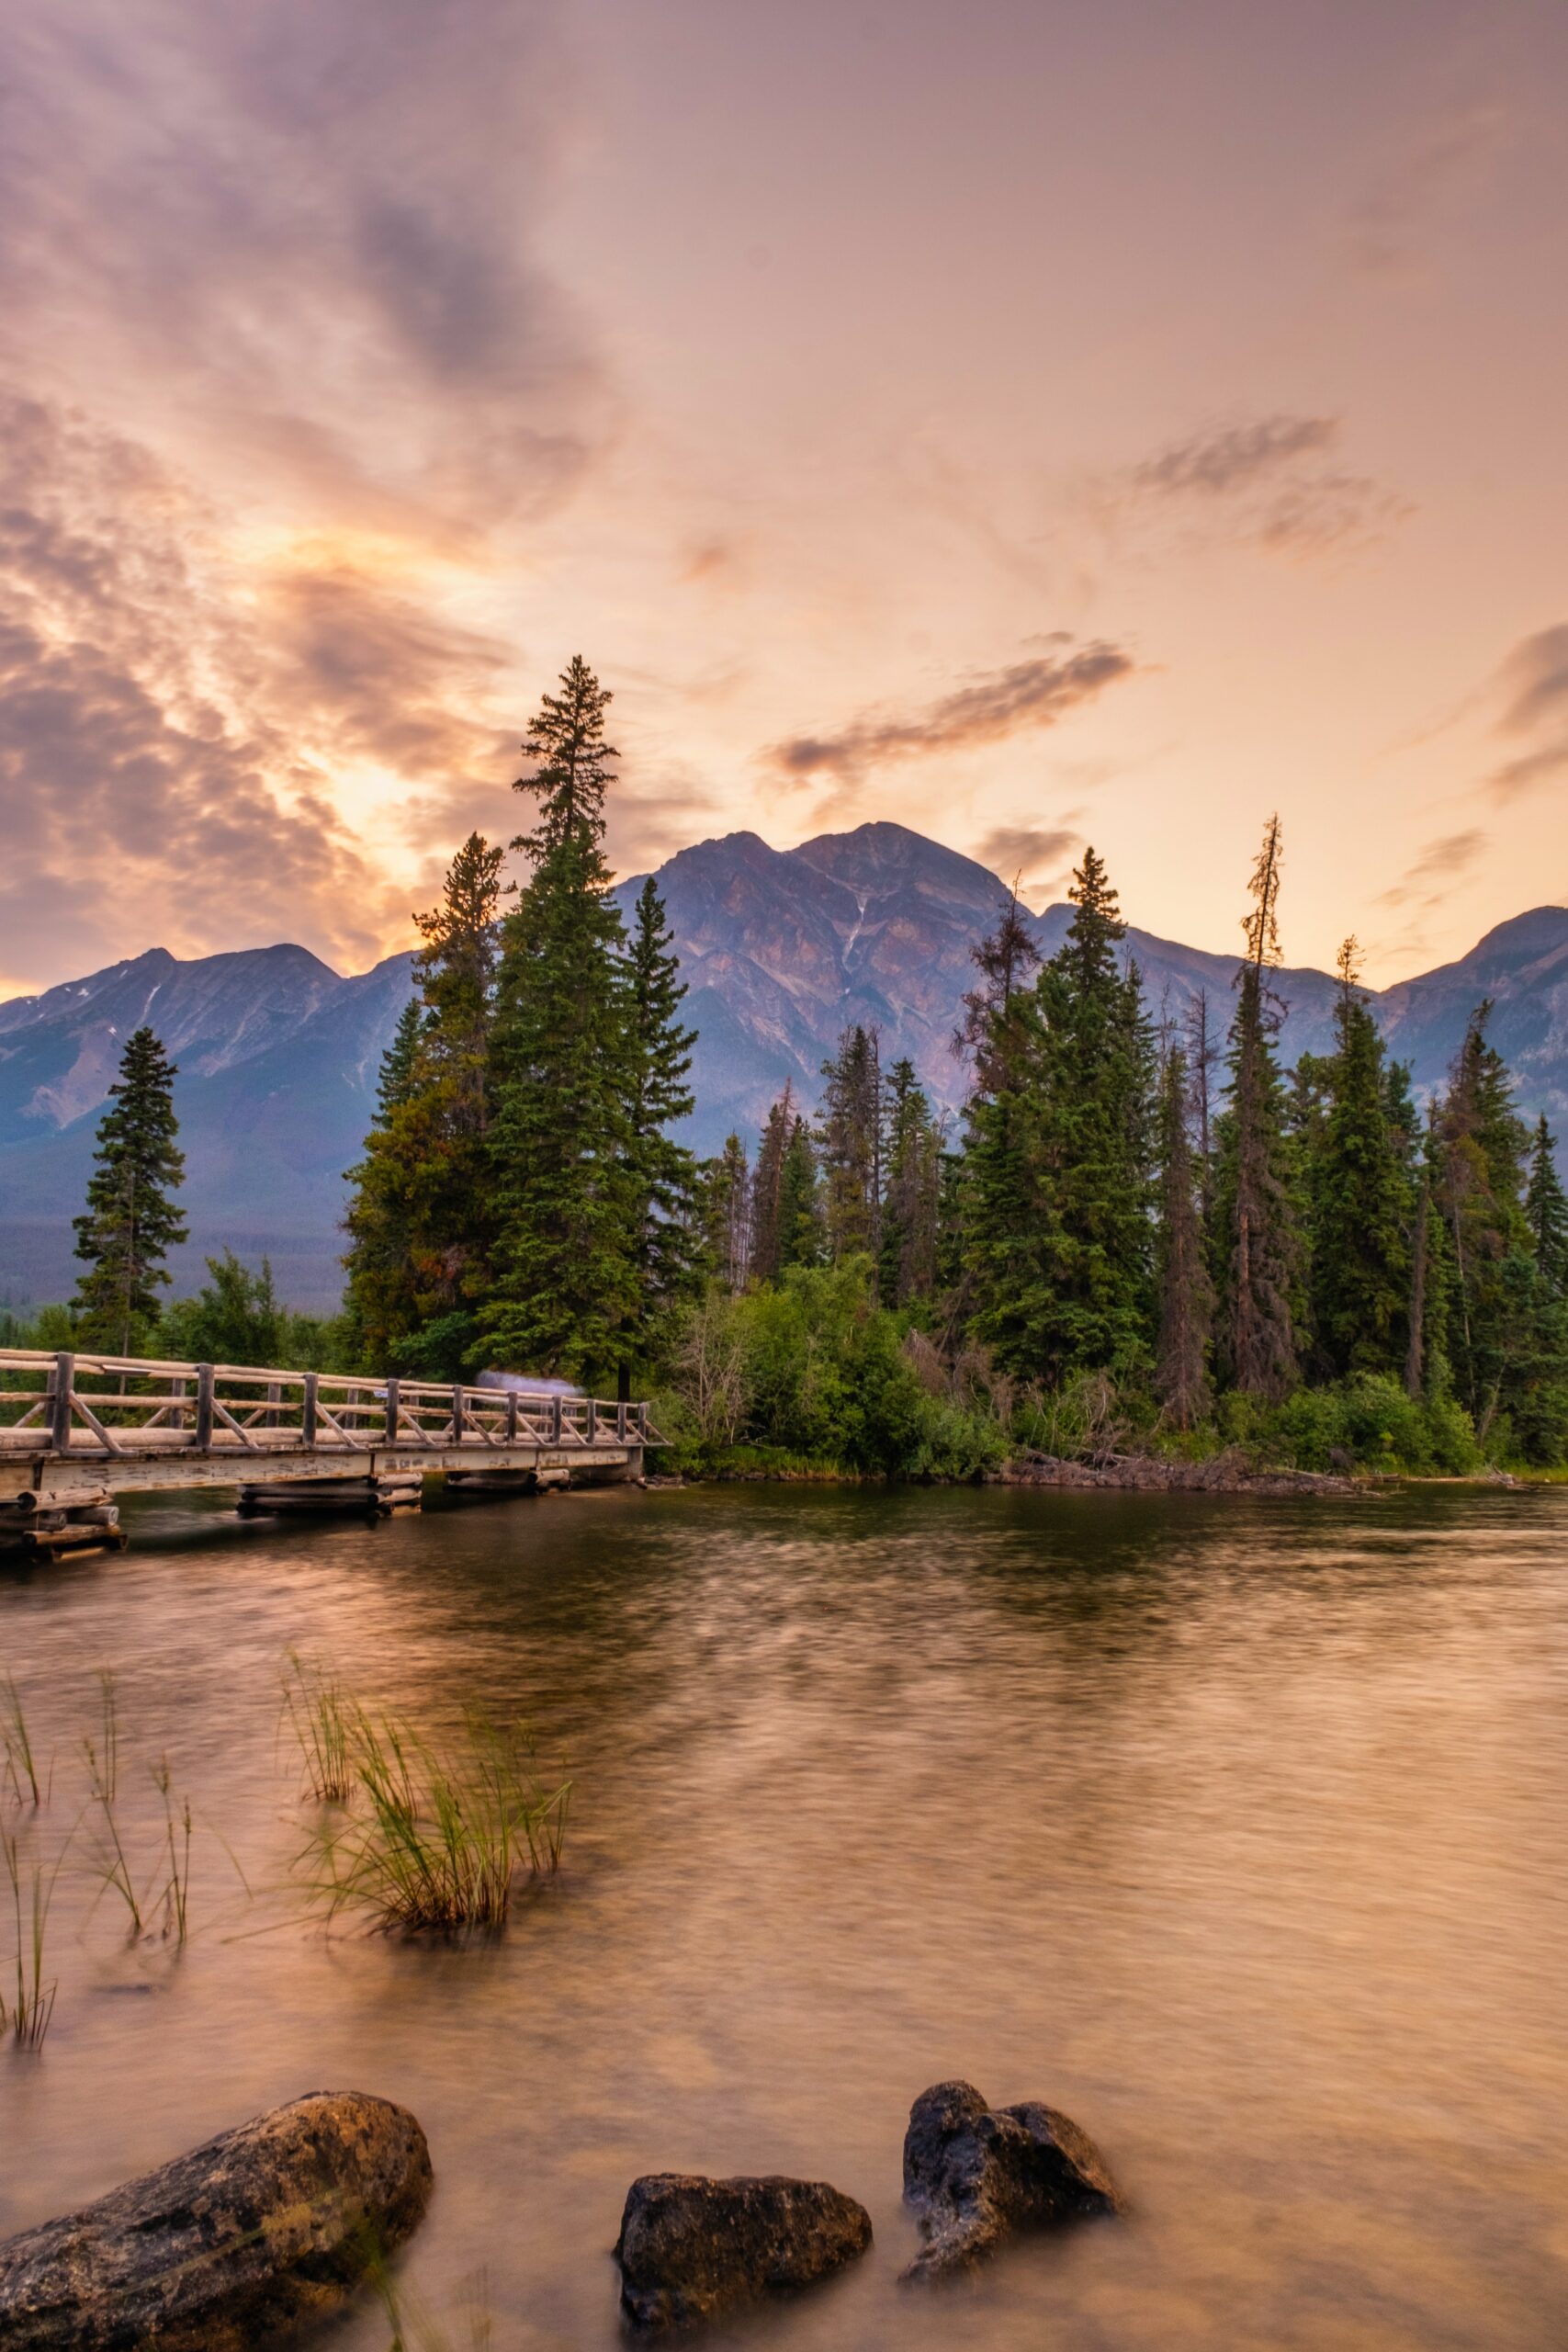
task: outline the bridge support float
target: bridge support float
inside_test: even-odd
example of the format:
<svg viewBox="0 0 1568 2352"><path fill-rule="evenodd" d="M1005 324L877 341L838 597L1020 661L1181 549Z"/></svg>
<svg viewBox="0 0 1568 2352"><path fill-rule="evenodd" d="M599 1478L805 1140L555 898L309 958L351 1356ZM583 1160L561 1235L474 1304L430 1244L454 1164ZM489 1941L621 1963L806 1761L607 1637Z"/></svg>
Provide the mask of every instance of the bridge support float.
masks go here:
<svg viewBox="0 0 1568 2352"><path fill-rule="evenodd" d="M364 1476L243 1484L240 1488L238 1509L241 1517L276 1514L326 1514L378 1518L417 1511L422 1508L423 1478L418 1471L385 1471Z"/></svg>
<svg viewBox="0 0 1568 2352"><path fill-rule="evenodd" d="M128 1539L119 1524L118 1509L106 1489L71 1489L55 1493L28 1488L0 1505L0 1555L57 1558L73 1554L124 1549Z"/></svg>

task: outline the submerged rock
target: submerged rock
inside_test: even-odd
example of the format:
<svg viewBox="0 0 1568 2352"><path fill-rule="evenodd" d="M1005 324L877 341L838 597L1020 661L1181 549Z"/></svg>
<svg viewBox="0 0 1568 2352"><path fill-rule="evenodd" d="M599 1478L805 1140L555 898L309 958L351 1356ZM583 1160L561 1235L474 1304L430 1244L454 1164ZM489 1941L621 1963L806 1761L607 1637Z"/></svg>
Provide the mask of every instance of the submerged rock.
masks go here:
<svg viewBox="0 0 1568 2352"><path fill-rule="evenodd" d="M362 2278L368 2261L404 2240L422 2216L433 2178L425 2136L412 2113L380 2098L347 2093L310 2095L236 2128L89 2206L0 2244L0 2346L12 2352L241 2352L278 2330L333 2308Z"/></svg>
<svg viewBox="0 0 1568 2352"><path fill-rule="evenodd" d="M1121 2195L1094 2143L1069 2118L1037 2101L992 2111L972 2085L949 2081L928 2089L914 2103L904 2145L904 2194L917 2212L925 2244L905 2278L931 2278L969 2265L1018 2229L1124 2210Z"/></svg>
<svg viewBox="0 0 1568 2352"><path fill-rule="evenodd" d="M698 2176L655 2174L637 2178L628 2192L615 2253L622 2271L621 2304L624 2317L637 2329L658 2330L716 2315L771 2291L801 2288L849 2264L871 2245L872 2224L863 2206L828 2184L774 2177L713 2179Z"/></svg>

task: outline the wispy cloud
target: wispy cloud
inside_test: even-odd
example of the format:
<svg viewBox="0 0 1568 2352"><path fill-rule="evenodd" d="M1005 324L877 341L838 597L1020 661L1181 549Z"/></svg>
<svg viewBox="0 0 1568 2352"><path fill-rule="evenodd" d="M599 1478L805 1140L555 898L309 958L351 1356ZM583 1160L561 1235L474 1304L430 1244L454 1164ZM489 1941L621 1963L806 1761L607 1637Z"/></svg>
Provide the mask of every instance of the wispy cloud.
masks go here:
<svg viewBox="0 0 1568 2352"><path fill-rule="evenodd" d="M1343 437L1342 421L1334 415L1278 413L1212 425L1171 443L1127 469L1107 486L1110 511L1168 510L1213 531L1285 554L1308 556L1370 543L1409 511L1408 503L1371 476L1348 470L1332 458Z"/></svg>
<svg viewBox="0 0 1568 2352"><path fill-rule="evenodd" d="M1043 887L1054 887L1065 863L1082 837L1068 828L1003 827L991 831L975 850L974 855L1010 886L1025 894Z"/></svg>
<svg viewBox="0 0 1568 2352"><path fill-rule="evenodd" d="M906 717L867 712L832 733L795 737L769 747L763 757L781 776L802 781L829 776L844 782L899 762L967 751L1049 727L1135 672L1134 660L1124 649L1101 639L1077 648L1038 655L986 673Z"/></svg>
<svg viewBox="0 0 1568 2352"><path fill-rule="evenodd" d="M1378 902L1392 908L1414 904L1427 910L1442 904L1450 885L1473 865L1486 845L1487 836L1483 829L1471 828L1428 842L1397 883L1380 894Z"/></svg>
<svg viewBox="0 0 1568 2352"><path fill-rule="evenodd" d="M1496 727L1501 734L1517 739L1535 739L1495 770L1488 780L1492 797L1506 803L1568 772L1568 625L1558 624L1534 634L1517 646L1503 663L1497 681L1506 701Z"/></svg>

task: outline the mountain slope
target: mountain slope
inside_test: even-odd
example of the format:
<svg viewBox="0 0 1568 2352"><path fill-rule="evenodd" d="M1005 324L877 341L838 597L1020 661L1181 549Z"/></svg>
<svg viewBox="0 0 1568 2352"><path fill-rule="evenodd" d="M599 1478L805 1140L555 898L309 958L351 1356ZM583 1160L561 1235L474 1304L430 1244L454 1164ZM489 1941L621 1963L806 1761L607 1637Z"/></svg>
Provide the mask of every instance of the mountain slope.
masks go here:
<svg viewBox="0 0 1568 2352"><path fill-rule="evenodd" d="M126 1035L143 1018L157 1027L176 1062L191 1242L175 1269L181 1287L199 1280L201 1257L226 1245L253 1259L270 1253L282 1291L299 1305L326 1306L339 1295L343 1173L359 1157L380 1058L412 985L407 955L345 979L296 945L180 962L158 949L38 997L0 1004L0 1303L63 1295L74 1283L70 1219L82 1202L98 1115ZM821 1063L849 1023L876 1023L886 1060L908 1054L938 1103L957 1114L965 1075L950 1045L973 974L971 949L1007 902L1004 885L977 863L897 825L873 824L777 852L749 831L696 843L658 872L689 989L685 1018L698 1032L690 1141L712 1152L733 1126L750 1142L786 1081L807 1107L816 1102ZM1379 1023L1423 1091L1439 1083L1476 1001L1495 998L1494 1037L1520 1077L1520 1108L1568 1125L1568 910L1546 907L1500 924L1461 959L1373 998ZM1179 1021L1200 989L1208 990L1218 1033L1228 1023L1235 961L1133 930L1127 935L1155 1017ZM1336 982L1321 971L1288 969L1276 976L1288 1012L1280 1042L1285 1059L1328 1046ZM1072 916L1058 905L1028 921L1043 956L1055 951ZM643 877L633 876L615 894L627 910Z"/></svg>

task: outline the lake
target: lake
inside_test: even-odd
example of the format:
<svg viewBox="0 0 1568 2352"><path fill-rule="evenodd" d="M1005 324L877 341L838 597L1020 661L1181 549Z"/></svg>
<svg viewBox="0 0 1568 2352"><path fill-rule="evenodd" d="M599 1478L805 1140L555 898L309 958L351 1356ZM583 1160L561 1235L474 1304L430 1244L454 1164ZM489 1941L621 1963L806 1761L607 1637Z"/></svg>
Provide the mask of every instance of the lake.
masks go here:
<svg viewBox="0 0 1568 2352"><path fill-rule="evenodd" d="M14 1674L54 1791L28 1836L51 1854L76 1826L51 1919L58 2007L41 2052L0 2052L0 2231L43 2220L306 2089L355 2087L406 2102L428 2131L438 2188L402 2273L436 2340L542 2351L618 2343L613 2245L626 2186L640 2171L784 2172L830 2179L871 2209L877 2243L841 2280L703 2339L711 2346L1180 2352L1263 2346L1324 2352L1537 2352L1558 2334L1568 2279L1568 1719L1563 1712L1568 1493L1421 1487L1345 1500L728 1487L441 1506L385 1525L242 1523L207 1500L130 1504L125 1555L0 1575L0 1673ZM455 1949L321 1925L290 1876L313 1816L279 1704L289 1648L332 1661L355 1690L440 1727L471 1703L528 1717L575 1782L563 1871L519 1901L504 1936ZM969 2283L920 2292L896 2283L917 2242L900 2201L900 2138L915 2094L960 2075L998 2104L1036 2097L1066 2109L1097 2139L1131 2200L1128 2219L1018 2245ZM125 1942L123 1910L93 1882L82 1738L96 1730L100 1667L118 1677L122 1803L134 1870L156 1875L160 1758L197 1817L187 1945ZM386 2319L364 2307L330 2341L346 2352L387 2346Z"/></svg>

